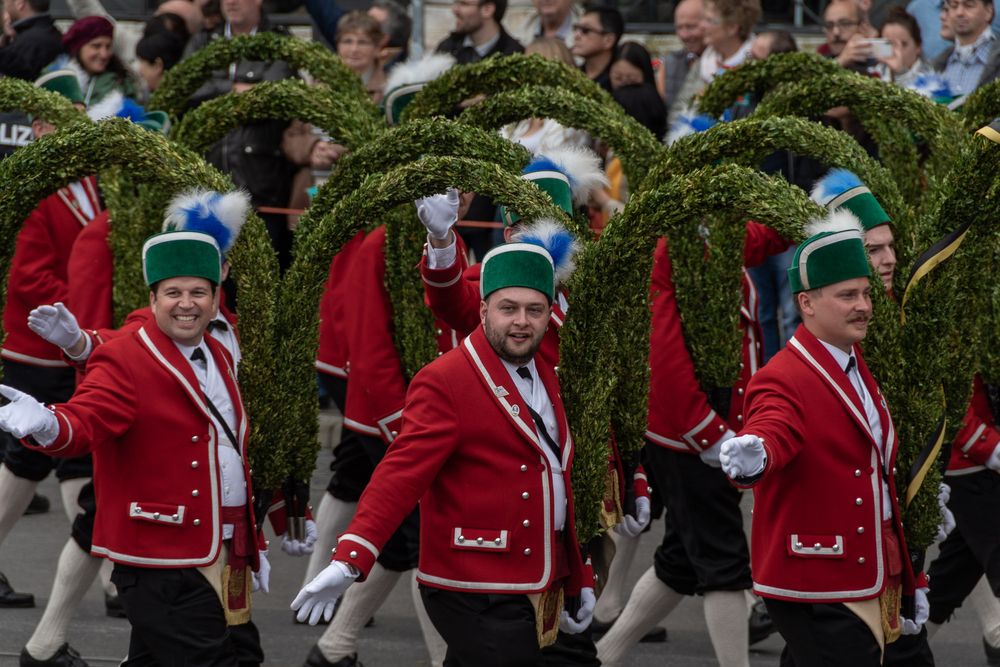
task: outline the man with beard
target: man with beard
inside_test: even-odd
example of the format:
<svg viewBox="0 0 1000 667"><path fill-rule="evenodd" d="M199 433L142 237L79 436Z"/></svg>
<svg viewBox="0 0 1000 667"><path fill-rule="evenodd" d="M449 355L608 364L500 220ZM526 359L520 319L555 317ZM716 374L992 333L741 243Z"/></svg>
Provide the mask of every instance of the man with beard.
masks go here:
<svg viewBox="0 0 1000 667"><path fill-rule="evenodd" d="M541 648L554 640L557 629L577 633L589 626L595 601L591 569L583 562L577 545L570 471L574 450L554 371L534 358L548 325L554 296L555 268L547 250L531 243L508 243L489 252L482 262L480 325L462 344L419 371L408 389L401 430L359 502L357 514L335 550L333 560L291 603L300 618L314 622L331 615L336 601L354 580L366 578L387 539L419 500L422 536L417 577L428 615L449 646L445 664L504 665L538 665L547 662Z"/></svg>
<svg viewBox="0 0 1000 667"><path fill-rule="evenodd" d="M954 33L955 43L943 51L933 62L935 69L942 73L953 95L967 95L983 85L997 79L1000 74L1000 40L997 40L991 26L996 11L992 0L951 0L947 3L949 24Z"/></svg>
<svg viewBox="0 0 1000 667"><path fill-rule="evenodd" d="M506 55L523 52L524 48L520 43L506 32L501 23L507 7L507 0L455 0L451 8L456 21L454 31L438 45L436 52L452 55L459 65L473 63L495 54Z"/></svg>
<svg viewBox="0 0 1000 667"><path fill-rule="evenodd" d="M787 345L752 379L747 390L746 417L742 433L721 445L721 468L738 485L755 489L751 555L755 592L764 598L775 625L786 641L782 665L879 666L885 646L903 634L917 634L927 613L926 578L913 572L906 550L892 470L898 444L886 402L861 356L860 344L872 315L870 272L859 221L848 211L836 211L829 219L806 226L810 237L798 248L788 275L803 322ZM914 596L917 621L900 617L901 595Z"/></svg>

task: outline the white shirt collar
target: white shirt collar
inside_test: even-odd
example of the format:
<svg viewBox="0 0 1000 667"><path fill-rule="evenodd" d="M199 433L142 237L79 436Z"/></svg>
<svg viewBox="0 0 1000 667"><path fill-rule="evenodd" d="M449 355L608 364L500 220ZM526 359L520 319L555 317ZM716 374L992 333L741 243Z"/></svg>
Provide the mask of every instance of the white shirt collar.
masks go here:
<svg viewBox="0 0 1000 667"><path fill-rule="evenodd" d="M850 359L856 357L852 348L850 353L844 351L839 348L824 341L820 340L822 344L833 357L835 361L842 370L846 370L848 364ZM855 360L855 368L857 363Z"/></svg>

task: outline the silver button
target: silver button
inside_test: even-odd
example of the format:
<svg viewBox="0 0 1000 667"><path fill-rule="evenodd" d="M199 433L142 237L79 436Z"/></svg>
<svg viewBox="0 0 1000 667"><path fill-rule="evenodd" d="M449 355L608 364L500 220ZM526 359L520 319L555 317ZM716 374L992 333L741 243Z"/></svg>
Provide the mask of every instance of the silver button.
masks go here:
<svg viewBox="0 0 1000 667"><path fill-rule="evenodd" d="M740 368L742 371L745 367L745 365L742 361L740 364Z"/></svg>
<svg viewBox="0 0 1000 667"><path fill-rule="evenodd" d="M819 551L822 547L821 548L821 543L815 543L813 547L813 548L815 551Z"/></svg>
<svg viewBox="0 0 1000 667"><path fill-rule="evenodd" d="M523 552L524 555L526 556L530 556L532 552L533 551L529 548L525 548Z"/></svg>
<svg viewBox="0 0 1000 667"><path fill-rule="evenodd" d="M254 78L254 72L251 70L250 70L246 72L246 78L250 79Z"/></svg>
<svg viewBox="0 0 1000 667"><path fill-rule="evenodd" d="M522 499L527 500L528 500L530 496L529 492L525 491L521 494Z"/></svg>
<svg viewBox="0 0 1000 667"><path fill-rule="evenodd" d="M442 351L438 351L437 356L441 356L443 353Z"/></svg>
<svg viewBox="0 0 1000 667"><path fill-rule="evenodd" d="M179 521L179 515L177 514L173 514L172 516L172 520L176 522L177 521Z"/></svg>
<svg viewBox="0 0 1000 667"><path fill-rule="evenodd" d="M742 422L743 420L743 416L744 415L741 414L737 415L737 420L738 422Z"/></svg>
<svg viewBox="0 0 1000 667"><path fill-rule="evenodd" d="M160 517L160 513L158 512L154 512L153 514L153 518L155 519L159 519Z"/></svg>
<svg viewBox="0 0 1000 667"><path fill-rule="evenodd" d="M460 543L464 543L465 539L464 535L459 535L457 539L458 542Z"/></svg>
<svg viewBox="0 0 1000 667"><path fill-rule="evenodd" d="M803 547L803 543L799 541L798 541L796 542L795 543L795 547L800 549Z"/></svg>
<svg viewBox="0 0 1000 667"><path fill-rule="evenodd" d="M194 497L198 497L199 495L199 490L195 489L196 490L192 490L191 495Z"/></svg>
<svg viewBox="0 0 1000 667"><path fill-rule="evenodd" d="M554 371L557 375L559 372L559 366L554 366Z"/></svg>
<svg viewBox="0 0 1000 667"><path fill-rule="evenodd" d="M860 469L856 469L854 472L854 476L856 477L860 477L861 475L861 471Z"/></svg>
<svg viewBox="0 0 1000 667"><path fill-rule="evenodd" d="M708 443L707 439L702 439L701 441L701 445L704 447L708 447Z"/></svg>
<svg viewBox="0 0 1000 667"><path fill-rule="evenodd" d="M498 546L500 546L502 543L501 537L500 539L499 537L494 539L494 543Z"/></svg>
<svg viewBox="0 0 1000 667"><path fill-rule="evenodd" d="M191 464L191 468L198 468L199 464L198 461L192 461Z"/></svg>
<svg viewBox="0 0 1000 667"><path fill-rule="evenodd" d="M193 523L194 526L199 526L201 522L200 523L200 519L194 519L192 523Z"/></svg>
<svg viewBox="0 0 1000 667"><path fill-rule="evenodd" d="M530 520L526 519L522 521L522 526L526 528L530 527Z"/></svg>
<svg viewBox="0 0 1000 667"><path fill-rule="evenodd" d="M436 334L437 336L441 336L442 334L442 329L438 328L436 330Z"/></svg>
<svg viewBox="0 0 1000 667"><path fill-rule="evenodd" d="M527 465L523 464L520 466L520 470L522 473L527 471L528 468Z"/></svg>
<svg viewBox="0 0 1000 667"><path fill-rule="evenodd" d="M141 513L141 507L137 506L134 509L134 513L137 514Z"/></svg>
<svg viewBox="0 0 1000 667"><path fill-rule="evenodd" d="M244 151L247 155L248 154L252 153L253 150L251 146L250 147L249 145L244 147Z"/></svg>
<svg viewBox="0 0 1000 667"><path fill-rule="evenodd" d="M856 504L856 505L860 506L864 503L863 502L862 498L856 498L855 502Z"/></svg>
<svg viewBox="0 0 1000 667"><path fill-rule="evenodd" d="M737 391L738 395L742 396L744 393L744 389L742 388L738 388Z"/></svg>
<svg viewBox="0 0 1000 667"><path fill-rule="evenodd" d="M356 559L358 555L356 551L352 550L353 551L349 552L349 557L353 559Z"/></svg>
<svg viewBox="0 0 1000 667"><path fill-rule="evenodd" d="M864 564L866 561L865 557L861 556L863 557L859 557L857 562L860 564Z"/></svg>
<svg viewBox="0 0 1000 667"><path fill-rule="evenodd" d="M391 430L391 436L392 438L396 438L398 435L398 431L393 430L392 432Z"/></svg>
<svg viewBox="0 0 1000 667"><path fill-rule="evenodd" d="M718 428L719 432L722 433L726 431L725 425L720 424Z"/></svg>
<svg viewBox="0 0 1000 667"><path fill-rule="evenodd" d="M199 441L199 436L196 435L191 437L191 442L196 443Z"/></svg>
<svg viewBox="0 0 1000 667"><path fill-rule="evenodd" d="M482 545L484 542L484 538L482 537L478 537L477 539L476 537L476 542L478 545Z"/></svg>
<svg viewBox="0 0 1000 667"><path fill-rule="evenodd" d="M859 526L856 531L859 534L863 534L865 531L864 527L861 527Z"/></svg>
<svg viewBox="0 0 1000 667"><path fill-rule="evenodd" d="M839 544L835 544L831 547L834 552L838 552L840 550L840 546Z"/></svg>

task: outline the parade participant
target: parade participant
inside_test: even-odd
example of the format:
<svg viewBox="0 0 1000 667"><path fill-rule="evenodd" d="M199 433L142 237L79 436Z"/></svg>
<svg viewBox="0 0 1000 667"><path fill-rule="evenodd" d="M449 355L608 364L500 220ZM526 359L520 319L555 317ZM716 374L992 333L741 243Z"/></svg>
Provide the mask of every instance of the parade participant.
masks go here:
<svg viewBox="0 0 1000 667"><path fill-rule="evenodd" d="M421 501L422 535L418 579L429 614L448 644L448 664L489 665L534 665L546 663L541 647L553 638L558 627L579 633L589 624L594 602L591 574L577 550L570 469L574 449L554 372L534 359L551 316L555 270L549 253L536 245L513 243L496 248L484 258L481 285L481 325L457 348L419 371L409 389L402 432L372 478L347 533L340 538L332 564L300 592L292 604L301 618L315 620L332 612L333 603L354 580L367 577L383 544L411 507Z"/></svg>
<svg viewBox="0 0 1000 667"><path fill-rule="evenodd" d="M926 618L926 578L912 572L903 536L892 471L898 444L888 408L862 357L860 347L871 318L870 271L858 219L847 211L836 211L825 220L807 225L808 238L797 250L788 275L803 321L793 338L749 384L745 425L739 436L727 440L720 449L721 468L738 485L755 489L752 547L755 592L764 597L775 625L786 641L783 665L881 665L883 648L902 633L917 634ZM901 594L915 597L916 620L900 619ZM828 499L821 505L811 502L816 496Z"/></svg>
<svg viewBox="0 0 1000 667"><path fill-rule="evenodd" d="M93 451L100 473L95 479L98 508L91 553L115 561L114 579L133 630L126 665L190 663L237 666L237 653L228 627L249 620L251 580L267 591L269 570L249 502L253 494L245 455L248 427L229 351L205 332L218 311L222 253L214 236L198 231L170 231L151 236L143 246L143 265L154 321L96 348L87 363L87 374L70 401L48 407L5 385L1 392L12 402L0 409L0 427L29 446L60 457ZM153 387L158 394L155 402L136 400ZM155 476L141 473L155 468Z"/></svg>
<svg viewBox="0 0 1000 667"><path fill-rule="evenodd" d="M58 190L40 202L23 224L16 241L3 316L7 335L1 351L4 382L43 401L56 402L68 399L74 387L74 373L57 350L36 337L26 326L27 313L38 304L65 300L68 255L77 235L102 209L94 177L89 176ZM16 439L0 433L3 464L0 468L0 544L5 539L30 502L39 482L55 469L70 522L77 512L77 496L92 474L89 457L55 461L47 455L25 449ZM35 83L40 87L60 94L82 108L83 96L72 72L58 71L44 75ZM0 573L0 607L33 607L33 595L15 592ZM32 120L32 132L37 139L54 132L56 128L41 117Z"/></svg>

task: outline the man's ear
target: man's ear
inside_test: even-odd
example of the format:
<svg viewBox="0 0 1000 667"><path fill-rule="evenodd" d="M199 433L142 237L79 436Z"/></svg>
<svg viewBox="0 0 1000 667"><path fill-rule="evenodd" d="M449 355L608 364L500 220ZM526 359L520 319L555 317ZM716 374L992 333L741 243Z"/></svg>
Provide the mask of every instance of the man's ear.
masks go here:
<svg viewBox="0 0 1000 667"><path fill-rule="evenodd" d="M481 323L485 324L486 315L488 311L488 307L487 300L483 299L480 304L480 315Z"/></svg>

